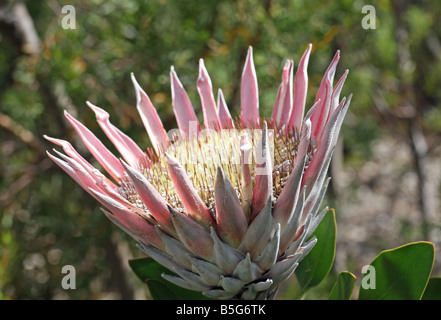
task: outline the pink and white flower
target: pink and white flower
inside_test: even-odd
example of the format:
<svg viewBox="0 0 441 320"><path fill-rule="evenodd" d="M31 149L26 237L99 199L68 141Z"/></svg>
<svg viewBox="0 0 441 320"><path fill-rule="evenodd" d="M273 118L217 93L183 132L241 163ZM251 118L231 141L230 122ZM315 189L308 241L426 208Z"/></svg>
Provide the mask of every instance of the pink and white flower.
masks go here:
<svg viewBox="0 0 441 320"><path fill-rule="evenodd" d="M48 140L63 148L64 154L54 150L56 155L48 153L49 157L104 207L103 212L113 222L133 237L144 252L172 271L175 275L163 274L164 278L182 287L199 291L211 298L267 299L274 297L280 283L289 277L303 258L313 247L317 240L309 237L328 209L319 210L328 184L327 171L343 120L352 97L340 99L341 89L348 74L347 70L334 87L333 83L340 52L337 53L325 73L313 105L304 116L308 82L307 68L311 50L310 44L301 58L294 78L294 62L287 60L282 72L282 78L271 117L267 119L260 117L258 87L251 46L249 49L241 79L241 111L238 119L232 118L220 88L215 100L211 79L201 58L197 83L203 114L203 127L199 122L191 102L173 67L170 72L173 109L179 128L167 132L150 99L132 74L137 100L137 107L153 148L143 149L111 123L106 111L88 102L101 128L123 158L116 156L86 127L65 111L66 117L88 149L104 170L104 174L87 161L66 141L45 136Z"/></svg>

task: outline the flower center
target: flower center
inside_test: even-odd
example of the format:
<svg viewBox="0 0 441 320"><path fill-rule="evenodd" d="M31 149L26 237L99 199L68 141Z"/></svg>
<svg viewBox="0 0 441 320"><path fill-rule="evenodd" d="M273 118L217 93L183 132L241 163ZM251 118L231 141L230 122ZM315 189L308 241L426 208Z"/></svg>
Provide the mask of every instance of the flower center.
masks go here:
<svg viewBox="0 0 441 320"><path fill-rule="evenodd" d="M259 159L256 155L256 149L262 134L262 128L252 129L241 128L240 123L236 123L235 129L224 129L220 131L210 130L203 130L198 132L197 136L189 139L179 138L168 148L166 152L177 159L184 168L201 198L214 215L215 211L214 188L216 178L217 166L221 166L224 172L231 182L238 196L242 200L243 183L242 178L242 164L247 163L249 167L253 184L255 179L257 166ZM287 132L275 128L272 124L268 122L268 140L272 163L273 192L274 202L278 197L293 168L300 139L299 131ZM144 174L149 181L175 210L184 212L184 207L176 191L169 173L165 154L154 158L150 164L140 164L138 169ZM147 210L128 178L121 182L120 194L140 209ZM313 151L310 147L309 151L311 159Z"/></svg>

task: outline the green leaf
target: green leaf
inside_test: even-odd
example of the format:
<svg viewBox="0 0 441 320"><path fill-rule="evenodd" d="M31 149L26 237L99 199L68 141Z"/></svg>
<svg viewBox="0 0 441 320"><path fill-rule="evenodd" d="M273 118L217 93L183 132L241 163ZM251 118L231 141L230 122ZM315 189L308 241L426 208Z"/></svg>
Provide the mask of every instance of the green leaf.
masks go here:
<svg viewBox="0 0 441 320"><path fill-rule="evenodd" d="M350 300L354 287L356 280L357 280L355 276L351 273L347 271L345 271L340 273L336 282L328 298L328 300Z"/></svg>
<svg viewBox="0 0 441 320"><path fill-rule="evenodd" d="M422 300L441 300L441 278L430 278L422 298Z"/></svg>
<svg viewBox="0 0 441 320"><path fill-rule="evenodd" d="M422 298L425 289L432 271L435 253L433 244L428 242L415 242L392 249L381 252L370 264L373 268L369 267L370 272L365 274L362 280L359 296L359 300L418 300Z"/></svg>
<svg viewBox="0 0 441 320"><path fill-rule="evenodd" d="M134 272L148 287L152 298L156 300L207 300L208 298L204 296L199 292L189 290L175 285L164 279L161 275L164 273L174 275L173 273L151 258L139 258L135 259L129 260L129 265Z"/></svg>
<svg viewBox="0 0 441 320"><path fill-rule="evenodd" d="M317 237L317 243L311 251L301 262L295 272L298 281L302 289L302 294L308 289L317 285L327 276L332 267L335 255L336 239L336 226L335 213L333 209L330 209L325 215L322 221L310 237Z"/></svg>

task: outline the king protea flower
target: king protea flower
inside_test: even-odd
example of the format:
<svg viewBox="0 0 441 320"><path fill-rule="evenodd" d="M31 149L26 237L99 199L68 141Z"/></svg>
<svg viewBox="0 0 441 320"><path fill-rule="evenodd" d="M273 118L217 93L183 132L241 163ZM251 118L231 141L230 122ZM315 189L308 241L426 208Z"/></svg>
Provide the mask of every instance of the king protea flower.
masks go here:
<svg viewBox="0 0 441 320"><path fill-rule="evenodd" d="M148 255L172 271L173 275L163 274L164 278L179 286L198 291L211 298L228 299L273 299L280 283L289 277L318 240L310 237L328 209L319 210L328 184L327 171L342 123L350 103L350 98L340 100L340 93L348 72L333 86L334 77L340 56L338 51L323 78L313 105L304 117L308 81L307 69L311 48L310 44L299 63L294 79L294 61L288 60L283 69L281 82L271 117L266 119L259 117L258 87L251 46L248 51L241 79L241 112L238 119L231 117L221 89L215 101L211 80L201 58L197 88L200 95L203 114L203 129L198 121L191 102L173 67L170 72L173 109L179 128L167 133L152 103L132 74L137 100L137 107L153 147L144 150L111 123L107 112L87 101L100 126L121 155L122 159L112 154L96 136L77 120L65 111L65 116L91 153L108 174L103 174L88 162L66 141L44 136L50 141L62 147L65 155L55 150L58 157L48 153L49 157L107 209L102 210L109 219L139 242L139 247Z"/></svg>

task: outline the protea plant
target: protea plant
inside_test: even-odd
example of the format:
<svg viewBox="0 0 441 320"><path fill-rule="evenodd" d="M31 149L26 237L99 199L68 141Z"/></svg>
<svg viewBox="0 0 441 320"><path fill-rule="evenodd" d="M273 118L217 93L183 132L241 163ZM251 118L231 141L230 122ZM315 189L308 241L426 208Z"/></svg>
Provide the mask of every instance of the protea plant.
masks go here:
<svg viewBox="0 0 441 320"><path fill-rule="evenodd" d="M191 102L173 67L170 73L173 110L179 127L167 133L150 99L132 75L137 101L137 107L153 148L142 149L111 123L107 112L89 102L86 103L95 113L100 126L121 155L122 159L112 154L96 136L77 120L65 111L65 116L91 153L106 171L106 176L89 163L66 141L45 136L50 141L62 147L65 154L54 150L58 157L48 153L49 157L107 209L102 210L108 218L138 241L138 246L149 256L173 272L162 276L176 285L201 292L208 297L222 299L270 299L274 297L280 283L289 277L318 240L310 237L328 209L319 210L329 181L327 171L343 120L352 97L340 99L340 93L348 72L333 86L335 72L340 56L338 51L325 73L313 105L304 116L308 82L307 69L311 48L309 44L299 63L294 79L294 61L288 60L283 69L281 82L271 117L264 119L259 114L258 86L251 47L249 48L241 79L241 112L238 118L231 117L221 89L215 101L211 80L201 58L197 86L201 101L204 129L201 128Z"/></svg>

